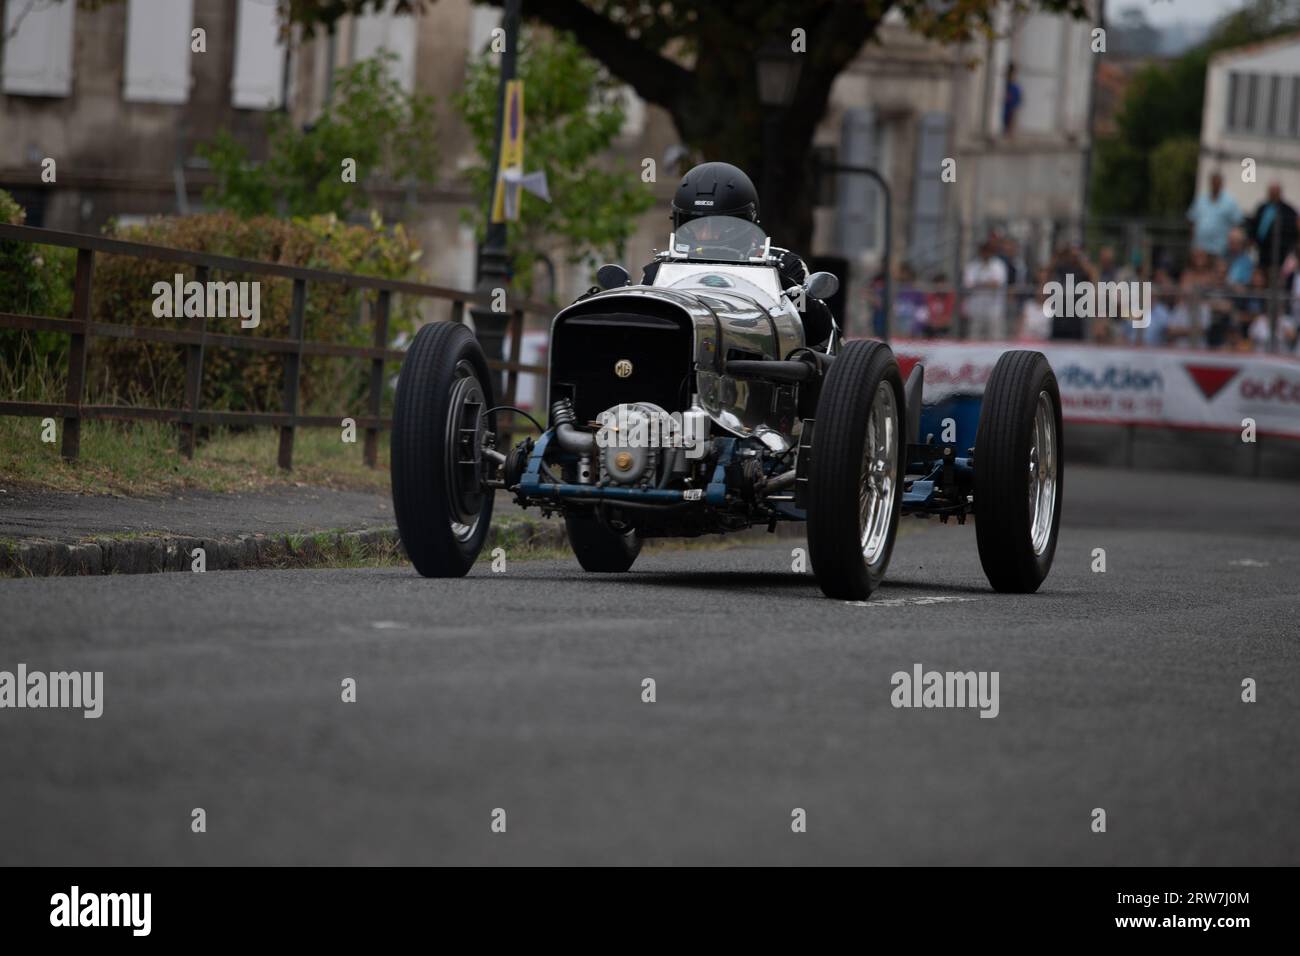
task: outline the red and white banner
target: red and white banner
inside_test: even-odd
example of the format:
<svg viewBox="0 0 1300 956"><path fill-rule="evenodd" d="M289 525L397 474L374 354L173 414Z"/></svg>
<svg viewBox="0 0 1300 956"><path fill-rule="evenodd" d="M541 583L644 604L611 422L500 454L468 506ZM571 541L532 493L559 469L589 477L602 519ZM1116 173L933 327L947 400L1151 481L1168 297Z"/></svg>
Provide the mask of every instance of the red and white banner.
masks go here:
<svg viewBox="0 0 1300 956"><path fill-rule="evenodd" d="M1064 417L1068 421L1241 431L1244 419L1253 419L1258 433L1300 438L1300 360L1291 357L1175 349L999 342L954 343L912 339L892 342L905 377L918 360L925 364L925 399L928 404L955 395L979 395L999 356L1009 348L1034 348L1046 354L1060 385Z"/></svg>

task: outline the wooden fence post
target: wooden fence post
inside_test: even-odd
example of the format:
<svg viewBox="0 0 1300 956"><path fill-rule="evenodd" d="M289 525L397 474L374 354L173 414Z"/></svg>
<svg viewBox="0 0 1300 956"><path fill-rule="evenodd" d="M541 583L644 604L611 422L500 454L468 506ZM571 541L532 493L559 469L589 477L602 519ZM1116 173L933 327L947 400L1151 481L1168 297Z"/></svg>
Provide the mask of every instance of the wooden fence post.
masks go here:
<svg viewBox="0 0 1300 956"><path fill-rule="evenodd" d="M375 306L374 319L373 345L379 349L386 349L387 343L391 295L390 290L380 290ZM376 418L381 416L385 361L382 356L372 359L369 390L369 414ZM377 463L379 428L371 426L366 428L364 450L364 463L373 469Z"/></svg>
<svg viewBox="0 0 1300 956"><path fill-rule="evenodd" d="M80 412L84 391L90 335L91 298L93 275L93 252L88 249L78 249L73 294L73 311L72 318L80 323L80 330L70 336L69 362L64 403L76 406L74 414L63 419L62 457L67 460L76 460L79 455L81 417Z"/></svg>
<svg viewBox="0 0 1300 956"><path fill-rule="evenodd" d="M279 467L285 470L292 470L294 438L299 399L300 370L304 335L305 290L305 279L294 279L290 321L290 337L297 345L296 352L286 353L285 358L282 400L282 411L290 417L289 422L280 428L278 461Z"/></svg>
<svg viewBox="0 0 1300 956"><path fill-rule="evenodd" d="M189 330L199 332L199 343L186 346L184 400L182 420L179 426L179 452L187 459L192 459L195 447L195 430L194 417L200 403L202 372L204 357L204 338L206 330L206 307L197 316L191 317L187 325ZM210 274L207 266L198 266L195 271L195 280L205 288Z"/></svg>
<svg viewBox="0 0 1300 956"><path fill-rule="evenodd" d="M521 358L522 342L524 331L524 312L520 309L516 309L512 316L512 333L509 358L510 367L507 372L505 402L509 404L517 404L517 390L519 374L518 367ZM510 419L513 425L513 412Z"/></svg>

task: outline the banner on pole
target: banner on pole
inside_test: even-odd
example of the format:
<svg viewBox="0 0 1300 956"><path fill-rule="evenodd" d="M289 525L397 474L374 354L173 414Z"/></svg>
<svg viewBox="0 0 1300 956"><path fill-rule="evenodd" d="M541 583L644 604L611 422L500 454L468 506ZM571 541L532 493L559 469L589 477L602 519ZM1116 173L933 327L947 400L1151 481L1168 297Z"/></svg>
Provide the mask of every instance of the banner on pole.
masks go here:
<svg viewBox="0 0 1300 956"><path fill-rule="evenodd" d="M495 223L518 220L519 211L518 202L508 204L506 194L509 185L506 180L506 170L522 170L524 159L524 116L523 81L517 79L506 82L500 162L497 170L491 221Z"/></svg>

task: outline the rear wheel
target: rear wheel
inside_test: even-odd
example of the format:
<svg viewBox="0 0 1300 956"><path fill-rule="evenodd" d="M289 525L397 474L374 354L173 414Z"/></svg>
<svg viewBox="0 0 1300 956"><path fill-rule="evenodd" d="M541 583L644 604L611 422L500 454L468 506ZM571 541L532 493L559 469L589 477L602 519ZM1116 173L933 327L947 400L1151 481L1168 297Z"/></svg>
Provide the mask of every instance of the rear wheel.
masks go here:
<svg viewBox="0 0 1300 956"><path fill-rule="evenodd" d="M1057 380L1044 354L1018 349L1001 355L985 387L975 448L975 522L980 559L988 581L997 592L1030 593L1036 591L1050 570L1056 546L1061 512L1063 479L1061 404Z"/></svg>
<svg viewBox="0 0 1300 956"><path fill-rule="evenodd" d="M896 359L888 346L876 341L855 341L848 343L834 361L821 388L815 419L811 461L808 466L807 521L809 556L820 586L827 597L865 601L883 578L891 556L898 525L905 464L901 446L902 383Z"/></svg>
<svg viewBox="0 0 1300 956"><path fill-rule="evenodd" d="M594 515L580 514L566 514L565 519L568 539L580 565L586 572L625 572L629 570L639 554L643 542L636 528L622 530L610 527Z"/></svg>
<svg viewBox="0 0 1300 956"><path fill-rule="evenodd" d="M476 559L488 535L494 500L492 490L483 488L484 471L483 446L494 425L485 413L492 405L491 381L482 348L465 326L449 322L434 322L420 328L405 355L396 390L391 451L393 501L401 542L418 572L427 577L455 577L465 575Z"/></svg>

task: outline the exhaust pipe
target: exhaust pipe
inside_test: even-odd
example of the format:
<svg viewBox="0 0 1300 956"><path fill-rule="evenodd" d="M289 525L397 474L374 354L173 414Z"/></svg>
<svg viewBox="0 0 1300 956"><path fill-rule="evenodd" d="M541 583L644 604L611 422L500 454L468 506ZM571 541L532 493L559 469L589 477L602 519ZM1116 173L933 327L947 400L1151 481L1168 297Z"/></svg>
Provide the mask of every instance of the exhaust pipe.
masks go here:
<svg viewBox="0 0 1300 956"><path fill-rule="evenodd" d="M551 422L556 434L556 439L563 450L580 455L593 453L596 445L595 434L581 431L573 425L575 418L571 402L568 398L557 400L551 407Z"/></svg>

